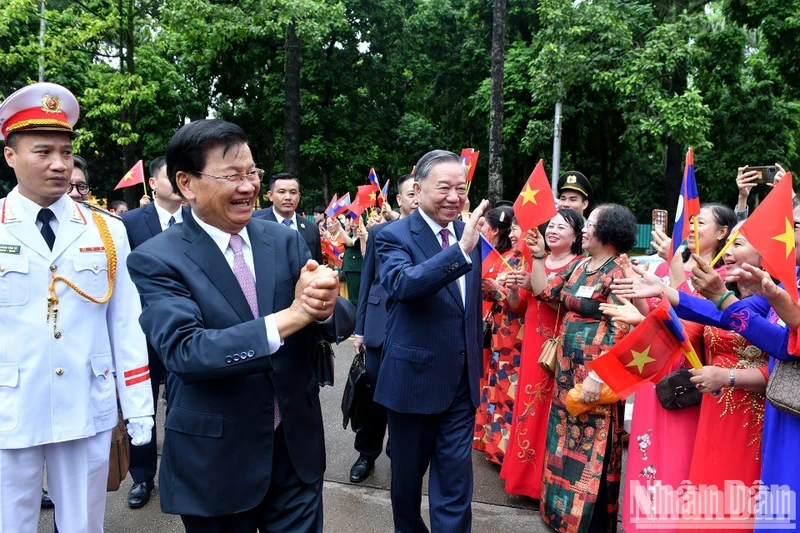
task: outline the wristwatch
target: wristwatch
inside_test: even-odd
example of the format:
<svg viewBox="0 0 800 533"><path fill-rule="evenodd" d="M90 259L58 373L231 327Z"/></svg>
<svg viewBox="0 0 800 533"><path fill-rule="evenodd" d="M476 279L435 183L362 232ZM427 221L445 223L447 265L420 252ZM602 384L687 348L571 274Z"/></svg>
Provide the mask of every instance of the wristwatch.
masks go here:
<svg viewBox="0 0 800 533"><path fill-rule="evenodd" d="M730 387L734 387L736 382L735 377L735 373L734 369L729 369L729 385Z"/></svg>

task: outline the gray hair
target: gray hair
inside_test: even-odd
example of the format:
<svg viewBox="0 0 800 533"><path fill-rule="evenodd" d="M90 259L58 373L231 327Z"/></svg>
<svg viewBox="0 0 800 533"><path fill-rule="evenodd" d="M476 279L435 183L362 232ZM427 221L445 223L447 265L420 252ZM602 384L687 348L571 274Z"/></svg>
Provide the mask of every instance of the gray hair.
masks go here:
<svg viewBox="0 0 800 533"><path fill-rule="evenodd" d="M78 155L73 155L74 167L75 167L82 171L85 177L87 184L89 180L88 164L85 159Z"/></svg>
<svg viewBox="0 0 800 533"><path fill-rule="evenodd" d="M417 182L423 182L434 166L441 163L449 163L453 162L462 164L461 158L456 154L452 152L444 150L434 150L427 153L420 158L415 167L414 175ZM466 175L466 168L464 168L465 177Z"/></svg>

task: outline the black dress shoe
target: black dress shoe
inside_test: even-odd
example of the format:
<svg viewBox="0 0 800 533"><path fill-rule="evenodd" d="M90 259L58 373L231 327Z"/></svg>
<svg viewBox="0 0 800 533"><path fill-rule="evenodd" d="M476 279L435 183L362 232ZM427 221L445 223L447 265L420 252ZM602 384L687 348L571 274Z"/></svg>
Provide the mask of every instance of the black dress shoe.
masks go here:
<svg viewBox="0 0 800 533"><path fill-rule="evenodd" d="M147 504L150 498L153 487L153 483L151 480L150 482L134 483L128 495L128 504L130 508L140 508Z"/></svg>
<svg viewBox="0 0 800 533"><path fill-rule="evenodd" d="M375 459L367 457L362 454L351 468L350 475L350 481L354 483L359 483L367 479L374 468Z"/></svg>
<svg viewBox="0 0 800 533"><path fill-rule="evenodd" d="M50 497L48 492L44 489L42 489L41 504L41 508L50 509L50 508L54 508L54 505Z"/></svg>

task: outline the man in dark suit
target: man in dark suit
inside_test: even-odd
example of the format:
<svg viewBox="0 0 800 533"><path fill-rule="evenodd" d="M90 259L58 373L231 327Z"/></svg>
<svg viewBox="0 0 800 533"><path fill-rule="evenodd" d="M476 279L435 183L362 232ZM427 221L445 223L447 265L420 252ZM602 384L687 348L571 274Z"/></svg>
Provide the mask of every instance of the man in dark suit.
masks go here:
<svg viewBox="0 0 800 533"><path fill-rule="evenodd" d="M479 379L482 374L481 255L477 245L487 201L482 201L467 224L456 220L466 200L466 170L457 154L437 149L423 156L415 167L415 189L419 197L419 207L415 213L384 228L375 238L376 251L381 260L379 271L382 284L388 295L386 337L374 400L387 407L389 432L392 450L392 476L391 493L395 531L406 533L428 532L420 513L423 476L430 466L429 494L431 527L433 531L470 532L471 528L472 469L471 448L476 408L479 404Z"/></svg>
<svg viewBox="0 0 800 533"><path fill-rule="evenodd" d="M372 395L376 387L386 326L386 307L387 293L381 284L378 273L379 259L375 251L375 238L386 225L395 221L394 220L373 226L369 229L361 276L361 282L356 319L354 347L356 354L363 346L366 352L366 360L367 374L370 384L367 413L361 428L356 434L354 446L360 455L350 469L350 482L359 483L368 478L374 467L375 460L381 455L386 429L386 407L372 401ZM414 190L414 178L412 174L407 174L400 177L397 182L397 202L400 209L400 219L409 216L418 207L418 199Z"/></svg>
<svg viewBox="0 0 800 533"><path fill-rule="evenodd" d="M255 211L252 216L280 223L299 232L310 250L312 259L321 264L322 260L321 242L319 228L316 224L303 217L298 217L296 212L301 195L299 179L291 173L282 172L271 177L268 195L273 205L265 209Z"/></svg>
<svg viewBox="0 0 800 533"><path fill-rule="evenodd" d="M125 213L122 218L132 250L173 225L182 222L189 212L189 208L182 206L182 198L174 192L166 173L166 160L163 156L153 160L150 164L150 173L149 184L155 195L155 201L142 207ZM153 491L158 458L157 453L156 427L154 426L150 443L144 446L130 447L130 471L133 483L128 495L128 505L132 508L140 508L147 504ZM147 345L154 405L158 405L160 383L165 376L164 367L148 339Z"/></svg>
<svg viewBox="0 0 800 533"><path fill-rule="evenodd" d="M258 194L263 171L256 168L243 129L222 120L198 120L181 127L167 147L167 174L174 187L189 203L191 210L182 224L147 241L134 251L127 265L145 303L140 322L168 370L167 384L170 406L166 421L160 479L162 511L180 515L188 533L322 531L322 475L326 465L319 389L310 358L312 329L333 341L334 320L347 335L353 328L353 316L341 316L337 301L338 283L335 272L310 260L310 253L298 233L278 224L252 218L252 204Z"/></svg>

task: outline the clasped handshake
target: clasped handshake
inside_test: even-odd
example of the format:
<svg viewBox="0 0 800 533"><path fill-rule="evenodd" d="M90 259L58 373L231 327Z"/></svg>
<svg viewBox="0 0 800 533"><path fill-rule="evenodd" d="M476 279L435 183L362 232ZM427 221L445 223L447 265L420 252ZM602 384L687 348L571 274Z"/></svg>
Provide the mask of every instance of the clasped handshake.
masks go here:
<svg viewBox="0 0 800 533"><path fill-rule="evenodd" d="M301 271L300 277L295 286L295 298L290 308L302 318L307 323L326 320L333 314L338 294L339 284L337 272L327 266L319 265L315 260L308 260L306 264Z"/></svg>

